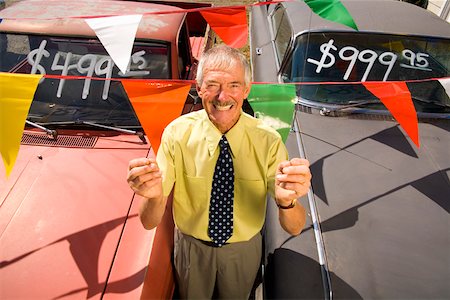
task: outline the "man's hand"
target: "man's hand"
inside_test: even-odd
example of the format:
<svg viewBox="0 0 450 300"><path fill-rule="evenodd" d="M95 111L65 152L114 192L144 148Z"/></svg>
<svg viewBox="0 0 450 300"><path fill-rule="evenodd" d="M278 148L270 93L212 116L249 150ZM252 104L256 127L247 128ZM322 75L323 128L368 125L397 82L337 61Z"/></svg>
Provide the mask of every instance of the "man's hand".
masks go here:
<svg viewBox="0 0 450 300"><path fill-rule="evenodd" d="M139 159L134 159L129 162L128 172L127 179L129 185L134 192L139 195L149 199L156 199L160 200L162 196L162 176L158 166L154 159L144 158L137 158Z"/></svg>
<svg viewBox="0 0 450 300"><path fill-rule="evenodd" d="M311 173L309 167L309 160L298 158L294 158L289 161L282 162L278 166L275 181L275 195L277 203L283 206L287 206L295 199L307 194L311 184Z"/></svg>
<svg viewBox="0 0 450 300"><path fill-rule="evenodd" d="M280 163L277 169L275 184L275 200L281 207L292 207L288 209L279 209L279 218L280 224L284 230L292 235L296 235L300 234L306 223L306 213L304 208L299 202L295 203L294 200L308 193L310 185L311 175L309 167L309 161L305 159L293 158L292 160ZM289 206L294 203L296 204L293 206Z"/></svg>
<svg viewBox="0 0 450 300"><path fill-rule="evenodd" d="M127 181L132 190L137 194L144 197L144 201L142 201L139 212L140 219L144 227L149 230L155 228L160 223L165 210L167 199L167 197L163 197L162 180L162 175L156 162L154 159L142 158L130 160L128 171Z"/></svg>

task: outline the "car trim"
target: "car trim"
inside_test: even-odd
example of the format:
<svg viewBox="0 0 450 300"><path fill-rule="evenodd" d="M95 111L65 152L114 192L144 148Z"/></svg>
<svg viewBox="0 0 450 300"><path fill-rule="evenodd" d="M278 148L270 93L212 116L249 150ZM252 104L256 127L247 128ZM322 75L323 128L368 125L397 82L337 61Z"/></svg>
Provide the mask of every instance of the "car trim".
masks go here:
<svg viewBox="0 0 450 300"><path fill-rule="evenodd" d="M322 280L324 295L324 299L332 299L332 288L330 274L328 267L328 263L324 245L323 240L322 231L319 222L319 218L315 202L314 194L311 185L311 187L308 191L307 195L311 216L312 223L313 227L314 235L316 242L317 252L321 269ZM294 120L293 125L297 143L297 147L299 152L300 157L305 158L306 156L303 143L300 134L300 126L297 119L297 109L294 112Z"/></svg>

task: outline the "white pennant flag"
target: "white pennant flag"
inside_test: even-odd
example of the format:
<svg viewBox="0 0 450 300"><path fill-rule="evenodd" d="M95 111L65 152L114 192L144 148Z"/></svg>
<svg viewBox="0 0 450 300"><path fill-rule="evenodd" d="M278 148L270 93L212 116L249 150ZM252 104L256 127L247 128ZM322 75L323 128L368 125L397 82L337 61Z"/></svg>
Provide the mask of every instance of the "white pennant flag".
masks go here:
<svg viewBox="0 0 450 300"><path fill-rule="evenodd" d="M438 80L445 90L448 96L450 97L450 78L441 78L443 79L438 79Z"/></svg>
<svg viewBox="0 0 450 300"><path fill-rule="evenodd" d="M100 18L85 19L86 23L94 30L97 36L114 62L122 73L125 74L131 57L131 53L137 30L143 15L125 15L123 16L116 16Z"/></svg>

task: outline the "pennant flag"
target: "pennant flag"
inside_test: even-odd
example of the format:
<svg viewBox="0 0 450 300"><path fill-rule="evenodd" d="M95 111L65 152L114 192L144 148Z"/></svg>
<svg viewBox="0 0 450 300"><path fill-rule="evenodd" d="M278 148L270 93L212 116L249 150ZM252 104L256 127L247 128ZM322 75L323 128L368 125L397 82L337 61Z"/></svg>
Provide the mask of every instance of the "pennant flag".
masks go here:
<svg viewBox="0 0 450 300"><path fill-rule="evenodd" d="M0 73L0 151L6 171L6 177L8 177L14 166L20 146L21 139L23 132L27 115L39 81L43 75L16 74L8 73Z"/></svg>
<svg viewBox="0 0 450 300"><path fill-rule="evenodd" d="M362 84L373 94L381 100L382 102L416 145L419 148L418 123L417 114L408 88L405 82L363 82Z"/></svg>
<svg viewBox="0 0 450 300"><path fill-rule="evenodd" d="M164 129L171 121L180 116L191 86L191 84L162 82L150 82L134 80L123 80L122 83L138 118L148 138L155 153L157 153L160 143L162 133Z"/></svg>
<svg viewBox="0 0 450 300"><path fill-rule="evenodd" d="M247 43L248 35L248 31L246 11L246 6L241 7L229 8L218 8L199 11L217 35L228 45L235 48L241 48Z"/></svg>
<svg viewBox="0 0 450 300"><path fill-rule="evenodd" d="M265 124L270 126L278 131L282 137L284 143L285 142L290 131L295 106L296 92L295 85L283 84L253 84L249 95L248 100L254 111L256 117L262 120Z"/></svg>
<svg viewBox="0 0 450 300"><path fill-rule="evenodd" d="M450 98L450 78L440 78L442 79L438 79L438 80L443 87L446 92L446 93Z"/></svg>
<svg viewBox="0 0 450 300"><path fill-rule="evenodd" d="M85 19L86 23L94 30L97 36L114 62L122 73L125 74L127 70L129 62L130 62L132 49L138 27L143 15L124 15L122 16L117 16L98 18Z"/></svg>
<svg viewBox="0 0 450 300"><path fill-rule="evenodd" d="M315 13L321 17L327 20L334 22L339 23L352 28L358 30L357 26L354 21L352 17L344 5L338 0L305 0L305 2L311 9Z"/></svg>

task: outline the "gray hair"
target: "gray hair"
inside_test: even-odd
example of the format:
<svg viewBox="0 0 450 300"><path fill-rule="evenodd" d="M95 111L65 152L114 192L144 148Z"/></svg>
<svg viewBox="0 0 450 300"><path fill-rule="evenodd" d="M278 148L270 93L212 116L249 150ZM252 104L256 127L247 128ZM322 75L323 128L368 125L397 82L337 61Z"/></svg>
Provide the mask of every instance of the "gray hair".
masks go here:
<svg viewBox="0 0 450 300"><path fill-rule="evenodd" d="M203 75L206 71L211 70L229 70L234 67L240 64L244 70L245 81L245 85L249 85L251 81L251 73L250 66L248 62L246 57L238 50L234 48L230 47L226 45L220 45L212 48L207 51L201 56L197 70L196 80L198 85L201 86L203 82Z"/></svg>

